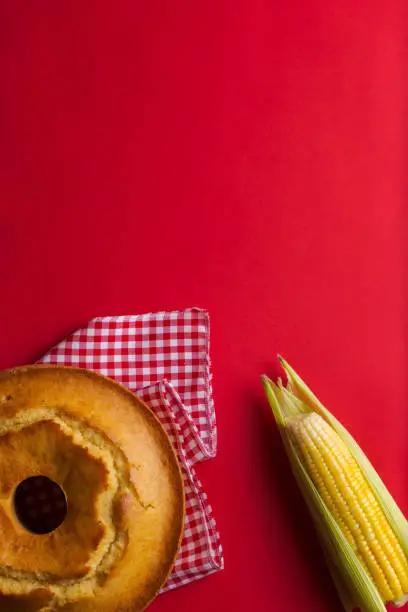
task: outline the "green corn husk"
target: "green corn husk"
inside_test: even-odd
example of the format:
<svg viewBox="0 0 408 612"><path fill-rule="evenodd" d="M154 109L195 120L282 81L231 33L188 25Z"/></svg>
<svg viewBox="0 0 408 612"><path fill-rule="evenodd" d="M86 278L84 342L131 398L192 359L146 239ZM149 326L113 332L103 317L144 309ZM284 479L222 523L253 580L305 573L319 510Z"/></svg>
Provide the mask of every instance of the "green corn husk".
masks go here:
<svg viewBox="0 0 408 612"><path fill-rule="evenodd" d="M324 502L304 466L301 458L287 431L286 424L293 418L303 413L317 412L335 430L359 465L398 540L405 555L408 559L408 523L377 473L357 443L341 424L320 402L303 381L286 361L278 357L287 375L288 382L285 388L280 379L277 385L266 376L261 378L285 447L295 477L304 497L314 522L328 566L346 612L351 612L358 607L363 612L386 612L385 605L374 582L365 569ZM391 603L398 608L406 603L408 596Z"/></svg>

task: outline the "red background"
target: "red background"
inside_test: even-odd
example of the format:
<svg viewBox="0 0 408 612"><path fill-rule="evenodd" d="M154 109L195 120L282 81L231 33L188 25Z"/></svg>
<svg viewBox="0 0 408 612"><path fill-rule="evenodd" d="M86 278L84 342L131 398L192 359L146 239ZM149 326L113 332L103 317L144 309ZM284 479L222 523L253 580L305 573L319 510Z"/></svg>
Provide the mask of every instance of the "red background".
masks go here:
<svg viewBox="0 0 408 612"><path fill-rule="evenodd" d="M405 1L401 0L314 0L170 1L150 0L108 1L2 0L0 7L0 127L1 267L0 368L33 361L55 342L93 316L201 306L211 311L214 389L219 429L219 457L198 469L208 491L225 548L225 571L162 597L151 606L155 612L220 610L336 611L340 608L282 451L260 387L259 373L276 371L275 354L281 351L360 441L404 509L408 510L407 473L407 416L405 400L406 290L403 119Z"/></svg>

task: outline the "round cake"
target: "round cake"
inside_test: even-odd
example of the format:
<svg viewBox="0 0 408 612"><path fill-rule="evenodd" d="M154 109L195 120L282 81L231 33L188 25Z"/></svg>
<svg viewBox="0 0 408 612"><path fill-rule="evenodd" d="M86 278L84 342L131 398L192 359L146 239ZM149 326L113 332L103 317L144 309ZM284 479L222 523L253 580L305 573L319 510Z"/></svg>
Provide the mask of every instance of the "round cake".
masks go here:
<svg viewBox="0 0 408 612"><path fill-rule="evenodd" d="M90 371L67 367L47 366L29 366L0 373L0 612L137 612L143 610L156 595L166 580L175 560L183 529L184 497L181 473L173 448L160 423L148 407L133 393L111 380Z"/></svg>

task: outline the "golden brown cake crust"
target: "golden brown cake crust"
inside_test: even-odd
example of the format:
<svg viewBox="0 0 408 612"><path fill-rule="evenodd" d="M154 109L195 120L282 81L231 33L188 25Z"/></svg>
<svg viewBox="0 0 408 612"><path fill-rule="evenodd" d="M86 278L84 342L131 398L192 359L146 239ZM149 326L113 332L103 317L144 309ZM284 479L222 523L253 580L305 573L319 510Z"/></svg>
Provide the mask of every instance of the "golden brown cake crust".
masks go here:
<svg viewBox="0 0 408 612"><path fill-rule="evenodd" d="M91 371L59 366L29 366L0 373L0 611L39 612L136 612L144 609L163 585L175 560L183 530L184 496L181 472L174 451L160 423L148 407L131 392L117 383ZM16 516L14 498L16 487L31 476L45 476L59 484L67 498L67 514L64 521L55 531L42 535L32 533L23 527Z"/></svg>

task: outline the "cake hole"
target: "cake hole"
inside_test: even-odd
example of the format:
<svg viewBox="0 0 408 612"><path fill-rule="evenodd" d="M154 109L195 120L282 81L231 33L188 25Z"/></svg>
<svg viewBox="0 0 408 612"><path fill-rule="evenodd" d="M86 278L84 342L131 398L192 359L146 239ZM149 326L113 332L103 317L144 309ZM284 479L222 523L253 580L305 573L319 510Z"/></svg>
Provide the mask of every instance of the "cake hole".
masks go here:
<svg viewBox="0 0 408 612"><path fill-rule="evenodd" d="M56 482L45 476L32 476L21 482L17 487L14 494L14 511L21 525L28 531L34 534L45 534L50 533L59 527L65 519L67 512L67 502L65 494L63 490Z"/></svg>

